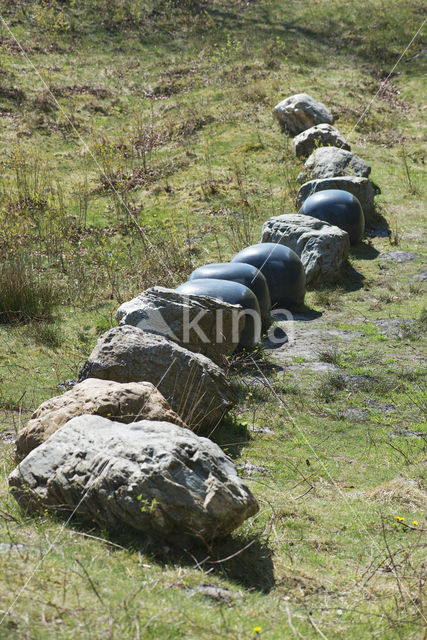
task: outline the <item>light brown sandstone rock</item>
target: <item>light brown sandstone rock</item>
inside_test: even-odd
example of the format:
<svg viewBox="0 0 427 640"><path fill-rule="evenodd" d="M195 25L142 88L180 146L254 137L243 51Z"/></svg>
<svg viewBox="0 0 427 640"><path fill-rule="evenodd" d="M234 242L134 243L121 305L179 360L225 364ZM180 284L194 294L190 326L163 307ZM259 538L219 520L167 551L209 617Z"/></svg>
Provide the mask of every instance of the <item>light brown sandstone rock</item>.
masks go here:
<svg viewBox="0 0 427 640"><path fill-rule="evenodd" d="M55 432L67 422L74 417L86 414L91 414L100 416L123 423L130 423L141 419L166 421L182 426L186 426L181 419L171 408L160 392L149 382L130 382L123 384L113 381L90 378L74 386L70 391L45 401L32 415L26 427L19 432L16 442L17 457L21 458L50 437Z"/></svg>

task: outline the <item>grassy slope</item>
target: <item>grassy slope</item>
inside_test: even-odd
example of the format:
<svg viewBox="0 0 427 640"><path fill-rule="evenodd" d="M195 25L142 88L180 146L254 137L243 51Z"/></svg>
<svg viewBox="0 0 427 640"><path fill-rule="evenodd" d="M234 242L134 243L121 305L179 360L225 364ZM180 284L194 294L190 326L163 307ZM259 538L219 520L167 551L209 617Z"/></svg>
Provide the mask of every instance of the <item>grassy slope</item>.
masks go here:
<svg viewBox="0 0 427 640"><path fill-rule="evenodd" d="M374 321L390 317L422 318L423 288L407 280L422 269L420 260L378 269L377 252L395 249L422 252L422 133L419 42L415 43L361 124L355 124L422 20L422 3L371 2L255 2L244 8L220 2L195 22L173 7L146 19L136 28L129 24L100 25L99 15L112 15L77 2L57 15L57 30L46 13L34 13L35 2L6 8L5 17L29 54L24 58L5 29L0 94L2 163L2 242L8 251L13 240L5 231L6 217L41 277L55 283L59 302L52 322L0 326L0 429L11 432L40 401L58 392L58 382L75 376L97 335L111 325L117 303L152 283L176 284L198 263L225 258L258 236L262 221L278 211L292 209L298 163L272 122L271 108L281 97L304 90L334 108L340 130L351 139L353 150L369 161L383 193L378 200L393 232L392 239L374 237L352 253L352 266L365 277L361 283L350 272L336 291L308 292L307 304L323 313L322 324L333 329L358 329L363 335L320 357L340 364L339 374L317 374L290 368L277 377L266 367L270 388L246 387L254 372L235 367L244 382L236 419L217 438L239 462L250 463L241 470L261 504L260 514L230 539L209 550L209 558L199 569L194 562L206 558L207 551L159 548L126 535L114 539L96 529L90 533L106 541L85 538L79 525L65 527L48 515L28 519L7 495L7 474L13 467L13 444L2 441L0 541L25 546L0 547L4 575L0 583L0 610L13 606L0 628L0 638L251 638L257 625L263 637L421 637L422 535L422 462L426 455L422 438L392 437L394 431L422 431L423 390L420 324L401 339L379 335ZM19 164L14 153L26 158L25 176L33 181L40 161L42 186L26 188L29 199L16 218L9 214L21 194L13 176ZM232 600L212 601L192 590L204 582L230 589ZM132 217L102 185L102 169L109 174L131 210ZM37 213L35 197L58 191L65 205L53 204ZM141 145L148 145L147 131L156 142L146 155L147 173L141 174ZM348 407L368 410L361 422L342 415ZM344 376L364 374L375 378L354 388ZM421 523L414 530L397 523L396 516ZM140 182L130 191L124 175L137 176ZM56 93L60 110L48 95L44 82ZM250 547L232 559L216 564L251 543ZM19 99L8 90L13 86L26 94ZM386 412L383 403L393 403L398 410ZM255 434L252 427L271 430ZM71 28L61 32L62 20Z"/></svg>

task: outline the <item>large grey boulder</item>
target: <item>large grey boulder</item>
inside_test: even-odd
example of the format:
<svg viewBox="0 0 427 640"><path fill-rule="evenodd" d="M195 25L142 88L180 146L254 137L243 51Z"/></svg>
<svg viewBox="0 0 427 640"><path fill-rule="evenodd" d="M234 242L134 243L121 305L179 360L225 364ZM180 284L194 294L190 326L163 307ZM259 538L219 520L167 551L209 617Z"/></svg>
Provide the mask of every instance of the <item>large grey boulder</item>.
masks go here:
<svg viewBox="0 0 427 640"><path fill-rule="evenodd" d="M92 378L88 378L75 386L64 394L54 397L44 402L32 415L26 427L19 431L16 441L16 451L19 458L26 456L30 451L41 444L63 425L74 417L86 414L91 414L100 416L123 423L130 423L141 419L167 421L184 427L185 425L181 419L171 408L160 392L149 382L130 382L122 384L117 382Z"/></svg>
<svg viewBox="0 0 427 640"><path fill-rule="evenodd" d="M318 191L333 189L344 190L349 192L358 199L362 207L365 217L365 221L369 222L375 214L374 196L381 192L369 179L357 176L340 176L336 177L314 180L304 183L300 188L297 197L297 208L300 209L303 203L309 196Z"/></svg>
<svg viewBox="0 0 427 640"><path fill-rule="evenodd" d="M306 282L315 285L334 282L338 279L340 272L348 254L350 243L348 233L339 228L312 217L298 214L286 214L277 217L273 217L264 223L261 236L261 242L279 243L288 247L295 251L303 263L306 275Z"/></svg>
<svg viewBox="0 0 427 640"><path fill-rule="evenodd" d="M292 135L296 135L320 123L333 123L333 116L329 109L323 104L315 100L307 94L301 93L289 97L277 104L274 109L273 114L282 129L288 132Z"/></svg>
<svg viewBox="0 0 427 640"><path fill-rule="evenodd" d="M224 357L231 355L238 345L245 321L244 316L240 314L242 308L238 305L232 305L212 297L182 294L175 290L162 287L153 287L143 292L133 299L121 305L117 311L116 318L120 325L128 324L139 328L145 331L164 336L193 352L202 353L216 362L221 363Z"/></svg>
<svg viewBox="0 0 427 640"><path fill-rule="evenodd" d="M335 147L321 147L312 153L306 161L303 168L297 177L297 181L301 182L314 179L331 178L339 176L358 176L367 178L371 171L371 167L363 160L358 156L349 151Z"/></svg>
<svg viewBox="0 0 427 640"><path fill-rule="evenodd" d="M79 381L89 378L97 378L125 383L137 381L148 381L155 385L169 403L172 409L193 429L214 429L233 404L233 396L223 371L207 357L194 353L163 337L145 332L138 328L127 325L123 325L112 329L101 336L91 354L80 372Z"/></svg>
<svg viewBox="0 0 427 640"><path fill-rule="evenodd" d="M322 123L304 131L294 138L292 142L292 149L294 154L298 157L305 157L309 155L316 149L321 147L332 146L345 149L350 151L350 146L341 133L336 128L329 124Z"/></svg>
<svg viewBox="0 0 427 640"><path fill-rule="evenodd" d="M12 494L21 506L30 510L50 508L67 513L75 513L109 529L131 528L141 532L180 538L189 535L208 540L229 534L246 519L258 511L257 501L238 476L234 464L216 444L172 423L144 420L127 425L119 424L98 416L85 415L71 420L27 456L8 477Z"/></svg>

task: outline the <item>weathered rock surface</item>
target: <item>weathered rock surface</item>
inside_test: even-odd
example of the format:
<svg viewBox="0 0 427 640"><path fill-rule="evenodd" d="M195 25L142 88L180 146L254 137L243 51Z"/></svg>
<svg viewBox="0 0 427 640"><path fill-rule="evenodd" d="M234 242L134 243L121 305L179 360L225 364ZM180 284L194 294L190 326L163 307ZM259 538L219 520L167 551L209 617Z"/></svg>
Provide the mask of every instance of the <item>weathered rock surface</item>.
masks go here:
<svg viewBox="0 0 427 640"><path fill-rule="evenodd" d="M130 382L123 384L112 381L89 378L74 386L70 391L46 401L33 413L26 427L19 432L16 441L16 449L18 457L24 457L32 450L43 442L62 426L72 418L85 414L91 414L100 416L123 423L130 423L136 420L158 420L170 422L185 427L184 423L172 409L159 391L149 382Z"/></svg>
<svg viewBox="0 0 427 640"><path fill-rule="evenodd" d="M237 319L241 310L240 306L227 303L210 297L182 294L175 290L162 287L153 287L143 292L133 299L121 305L116 314L116 318L121 326L125 324L135 326L145 331L163 336L179 344L192 352L201 353L218 363L222 362L223 357L231 355L237 347L244 325L244 316ZM236 318L236 326L241 330L233 332L233 313ZM237 342L233 341L233 333L235 338Z"/></svg>
<svg viewBox="0 0 427 640"><path fill-rule="evenodd" d="M194 594L201 595L210 600L217 602L229 604L238 597L233 592L228 589L221 588L216 585L206 584L200 584L202 585L197 585L190 589L188 593Z"/></svg>
<svg viewBox="0 0 427 640"><path fill-rule="evenodd" d="M333 116L329 109L323 104L315 100L307 94L301 93L289 97L277 104L274 109L273 114L275 118L283 129L292 135L296 135L320 123L333 123Z"/></svg>
<svg viewBox="0 0 427 640"><path fill-rule="evenodd" d="M401 263L414 260L418 258L418 254L404 251L393 251L386 253L381 253L379 257L381 261Z"/></svg>
<svg viewBox="0 0 427 640"><path fill-rule="evenodd" d="M123 325L112 329L101 336L91 354L80 372L79 381L92 377L126 383L136 381L148 381L155 385L169 403L172 409L193 429L214 428L233 404L233 396L223 371L207 357L194 353L163 337L145 332L138 328L127 325Z"/></svg>
<svg viewBox="0 0 427 640"><path fill-rule="evenodd" d="M323 190L336 189L348 191L358 199L362 207L365 217L365 222L369 222L372 218L375 212L374 197L381 191L367 178L352 176L340 176L337 177L314 180L304 183L300 188L297 197L297 208L300 209L304 201L312 194Z"/></svg>
<svg viewBox="0 0 427 640"><path fill-rule="evenodd" d="M335 147L322 147L313 152L306 161L303 168L296 179L300 182L318 179L331 178L339 176L358 176L367 178L371 171L371 167L363 160L358 156L349 151Z"/></svg>
<svg viewBox="0 0 427 640"><path fill-rule="evenodd" d="M415 274L409 278L409 282L412 283L418 283L423 284L427 282L427 272L425 271L424 271L419 273Z"/></svg>
<svg viewBox="0 0 427 640"><path fill-rule="evenodd" d="M416 323L416 319L402 318L387 318L389 319L378 320L374 323L378 328L382 334L390 338L407 338L408 336L415 327Z"/></svg>
<svg viewBox="0 0 427 640"><path fill-rule="evenodd" d="M276 217L272 217L264 223L261 236L261 242L269 242L282 244L292 249L300 258L304 266L306 277L306 282L317 285L336 281L339 276L342 267L347 257L350 245L348 233L339 228L309 216L294 214L287 214Z"/></svg>
<svg viewBox="0 0 427 640"><path fill-rule="evenodd" d="M304 377L306 370L321 374L326 373L340 373L340 369L336 362L334 355L339 353L342 349L344 344L359 340L363 333L359 331L328 329L324 322L324 318L312 314L296 314L291 318L284 316L275 316L276 323L272 326L282 329L287 338L280 349L264 340L264 347L270 361L278 365L278 375L291 371L299 377Z"/></svg>
<svg viewBox="0 0 427 640"><path fill-rule="evenodd" d="M71 420L27 456L9 476L11 492L20 505L31 510L50 508L66 512L74 512L110 529L129 527L142 532L158 534L168 537L197 536L208 540L230 533L246 519L258 511L257 501L238 476L234 464L216 444L172 423L145 420L126 425L116 423L101 417L84 415Z"/></svg>
<svg viewBox="0 0 427 640"><path fill-rule="evenodd" d="M351 148L349 144L338 130L330 124L323 123L314 126L302 132L292 140L292 152L298 157L304 157L308 156L316 149L322 147L331 146L348 150Z"/></svg>
<svg viewBox="0 0 427 640"><path fill-rule="evenodd" d="M355 423L359 423L364 422L369 420L369 410L358 408L351 408L336 412L339 419L348 420Z"/></svg>

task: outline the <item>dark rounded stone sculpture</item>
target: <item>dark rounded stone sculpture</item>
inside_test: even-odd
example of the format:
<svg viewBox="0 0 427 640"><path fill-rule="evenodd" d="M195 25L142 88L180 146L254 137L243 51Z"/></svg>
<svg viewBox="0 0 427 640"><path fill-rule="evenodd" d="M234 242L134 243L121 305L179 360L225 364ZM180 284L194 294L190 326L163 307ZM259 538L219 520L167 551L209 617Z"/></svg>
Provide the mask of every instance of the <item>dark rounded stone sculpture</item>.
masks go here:
<svg viewBox="0 0 427 640"><path fill-rule="evenodd" d="M350 243L354 245L360 242L364 233L365 221L363 211L360 202L354 195L347 191L335 189L327 189L322 191L314 193L305 200L301 208L299 213L325 221L342 229L348 233L350 239Z"/></svg>
<svg viewBox="0 0 427 640"><path fill-rule="evenodd" d="M244 249L235 256L231 262L241 262L250 264L258 268L265 276L269 289L272 306L287 308L298 307L303 304L305 295L305 273L303 264L297 254L289 248L279 244L267 242L253 245Z"/></svg>
<svg viewBox="0 0 427 640"><path fill-rule="evenodd" d="M245 321L244 327L240 339L239 347L247 348L252 348L259 342L261 335L261 317L259 304L256 296L249 288L239 283L225 280L201 278L188 281L176 288L176 291L182 294L206 296L216 298L228 303L241 306L243 310ZM238 326L238 319L236 316L236 329Z"/></svg>
<svg viewBox="0 0 427 640"><path fill-rule="evenodd" d="M259 269L250 264L240 263L235 263L218 263L210 264L200 267L193 271L189 278L190 281L198 279L217 279L235 282L243 285L249 288L257 297L260 309L263 328L269 327L271 305L270 294L266 279Z"/></svg>

